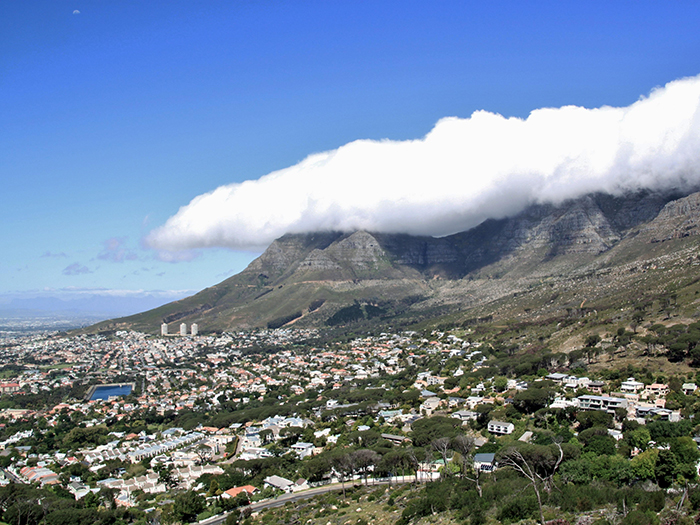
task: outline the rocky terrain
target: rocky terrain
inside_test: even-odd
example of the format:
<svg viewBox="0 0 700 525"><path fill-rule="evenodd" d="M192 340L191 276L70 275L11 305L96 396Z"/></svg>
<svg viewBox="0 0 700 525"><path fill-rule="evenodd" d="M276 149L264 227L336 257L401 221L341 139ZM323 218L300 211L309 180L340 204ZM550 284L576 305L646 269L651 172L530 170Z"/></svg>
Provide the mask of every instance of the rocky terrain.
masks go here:
<svg viewBox="0 0 700 525"><path fill-rule="evenodd" d="M692 264L697 261L700 212L700 193L663 193L643 192L617 197L597 193L556 205L533 205L514 217L487 221L470 230L441 238L366 232L320 232L308 234L288 234L273 242L268 249L242 272L195 295L139 315L101 323L96 330L130 327L155 334L162 323L196 322L204 332L292 323L301 326L320 326L380 322L403 326L430 318L519 315L542 316L603 302L641 300L645 296L664 294L674 281L694 271Z"/></svg>

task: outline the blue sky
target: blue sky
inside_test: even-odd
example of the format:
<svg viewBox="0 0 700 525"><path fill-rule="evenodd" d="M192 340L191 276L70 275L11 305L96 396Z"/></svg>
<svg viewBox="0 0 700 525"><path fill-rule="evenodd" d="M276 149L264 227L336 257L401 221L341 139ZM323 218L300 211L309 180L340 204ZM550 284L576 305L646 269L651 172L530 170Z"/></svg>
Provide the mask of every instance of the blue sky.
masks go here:
<svg viewBox="0 0 700 525"><path fill-rule="evenodd" d="M700 74L700 5L696 2L476 2L346 1L252 2L50 0L45 2L4 2L0 7L0 229L1 251L0 303L34 294L70 297L91 292L134 295L156 291L166 299L210 286L243 269L261 247L243 243L245 250L227 248L225 243L172 254L153 249L144 239L198 195L296 165L310 154L332 150L359 139L404 141L423 138L443 117L469 118L477 109L522 119L538 108L572 105L593 108L604 106L627 107L659 85Z"/></svg>

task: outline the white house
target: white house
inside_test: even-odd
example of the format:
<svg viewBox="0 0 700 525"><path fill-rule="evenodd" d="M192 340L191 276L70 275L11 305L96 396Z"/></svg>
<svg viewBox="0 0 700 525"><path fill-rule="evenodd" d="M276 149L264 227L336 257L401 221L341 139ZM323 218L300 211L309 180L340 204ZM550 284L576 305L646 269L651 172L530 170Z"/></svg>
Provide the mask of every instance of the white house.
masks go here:
<svg viewBox="0 0 700 525"><path fill-rule="evenodd" d="M697 390L698 386L694 383L684 383L682 386L682 390L685 395L689 395L693 393Z"/></svg>
<svg viewBox="0 0 700 525"><path fill-rule="evenodd" d="M264 485L287 492L291 492L295 484L291 481L285 478L278 476L274 475L268 477L264 479Z"/></svg>
<svg viewBox="0 0 700 525"><path fill-rule="evenodd" d="M580 408L586 410L594 410L613 411L617 408L628 408L628 403L626 399L606 396L583 395L578 397L579 405Z"/></svg>
<svg viewBox="0 0 700 525"><path fill-rule="evenodd" d="M488 431L495 434L511 434L514 430L514 424L507 422L502 422L494 420L488 423Z"/></svg>
<svg viewBox="0 0 700 525"><path fill-rule="evenodd" d="M462 410L452 413L451 417L461 420L462 422L466 422L470 420L476 420L478 414L476 412L467 410Z"/></svg>
<svg viewBox="0 0 700 525"><path fill-rule="evenodd" d="M300 459L313 455L314 449L314 445L311 443L299 442L291 446L291 449L294 450L297 455Z"/></svg>
<svg viewBox="0 0 700 525"><path fill-rule="evenodd" d="M622 382L620 387L620 391L626 393L636 393L644 388L644 384L635 380L635 378L631 377Z"/></svg>

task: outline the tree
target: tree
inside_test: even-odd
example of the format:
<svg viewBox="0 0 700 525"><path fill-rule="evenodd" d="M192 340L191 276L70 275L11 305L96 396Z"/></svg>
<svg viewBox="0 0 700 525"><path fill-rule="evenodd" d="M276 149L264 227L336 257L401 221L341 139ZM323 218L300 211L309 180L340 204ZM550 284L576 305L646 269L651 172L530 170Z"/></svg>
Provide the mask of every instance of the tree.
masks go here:
<svg viewBox="0 0 700 525"><path fill-rule="evenodd" d="M451 417L435 416L436 417L424 418L418 420L413 423L412 430L413 443L417 446L428 446L433 440L444 437L450 438L458 434L458 427L462 424L459 420Z"/></svg>
<svg viewBox="0 0 700 525"><path fill-rule="evenodd" d="M431 441L431 448L439 453L443 461L444 468L444 473L448 474L447 468L448 460L448 453L450 449L450 438L445 437L441 437Z"/></svg>
<svg viewBox="0 0 700 525"><path fill-rule="evenodd" d="M461 456L460 475L463 479L466 479L475 483L479 497L483 497L480 481L480 476L481 470L478 468L474 469L474 451L476 447L474 439L464 435L459 435L453 439L451 444L453 449L457 451ZM467 476L467 472L473 472L472 477Z"/></svg>
<svg viewBox="0 0 700 525"><path fill-rule="evenodd" d="M532 387L525 390L518 391L515 396L513 403L516 408L522 412L529 414L533 413L542 408L544 408L548 405L553 392L548 388Z"/></svg>
<svg viewBox="0 0 700 525"><path fill-rule="evenodd" d="M505 451L501 458L501 465L510 467L530 481L529 485L533 487L537 500L541 525L545 524L541 496L541 488L550 493L553 485L553 478L563 459L563 451L561 446L557 441L553 442L558 452L553 454L551 448L542 446L511 447Z"/></svg>
<svg viewBox="0 0 700 525"><path fill-rule="evenodd" d="M508 382L507 378L503 376L498 376L494 378L493 386L494 388L497 392L502 392L506 390Z"/></svg>
<svg viewBox="0 0 700 525"><path fill-rule="evenodd" d="M332 463L335 470L342 484L343 496L345 497L345 484L346 479L352 479L355 469L355 462L352 454L342 454L333 458Z"/></svg>
<svg viewBox="0 0 700 525"><path fill-rule="evenodd" d="M198 443L194 448L194 452L198 455L199 463L202 464L206 463L212 454L212 448L204 443Z"/></svg>
<svg viewBox="0 0 700 525"><path fill-rule="evenodd" d="M593 347L597 346L597 344L601 342L601 337L597 334L592 334L594 335L590 335L586 338L585 345L587 347Z"/></svg>
<svg viewBox="0 0 700 525"><path fill-rule="evenodd" d="M198 514L204 510L205 506L205 499L200 495L192 491L188 491L175 496L172 508L172 514L176 521L179 521L189 523L195 520Z"/></svg>
<svg viewBox="0 0 700 525"><path fill-rule="evenodd" d="M369 473L380 460L380 455L370 449L360 449L351 454L356 468L363 477L366 485Z"/></svg>
<svg viewBox="0 0 700 525"><path fill-rule="evenodd" d="M212 478L209 487L207 494L207 496L213 496L217 495L217 492L219 492L219 486L218 481L214 478Z"/></svg>
<svg viewBox="0 0 700 525"><path fill-rule="evenodd" d="M640 427L627 433L627 440L631 447L634 447L642 451L646 450L651 439L649 431L646 427Z"/></svg>
<svg viewBox="0 0 700 525"><path fill-rule="evenodd" d="M263 444L268 444L273 438L273 434L272 430L268 428L269 429L264 429L259 432L259 436Z"/></svg>
<svg viewBox="0 0 700 525"><path fill-rule="evenodd" d="M85 495L83 499L83 503L86 508L97 508L100 503L100 498L97 494L93 492L89 492L89 493Z"/></svg>
<svg viewBox="0 0 700 525"><path fill-rule="evenodd" d="M641 480L654 479L659 451L658 449L649 449L635 456L630 462L633 474Z"/></svg>
<svg viewBox="0 0 700 525"><path fill-rule="evenodd" d="M655 468L655 476L660 487L665 488L670 487L675 480L679 464L678 459L674 453L670 450L659 450L658 459Z"/></svg>
<svg viewBox="0 0 700 525"><path fill-rule="evenodd" d="M178 482L173 473L173 469L172 465L165 467L157 467L155 469L158 473L158 479L159 483L163 483L166 487L170 489L176 486Z"/></svg>
<svg viewBox="0 0 700 525"><path fill-rule="evenodd" d="M606 429L611 427L613 420L613 416L606 412L593 410L595 411L582 411L578 413L576 418L579 423L579 430L580 432L587 429L598 426L606 428Z"/></svg>

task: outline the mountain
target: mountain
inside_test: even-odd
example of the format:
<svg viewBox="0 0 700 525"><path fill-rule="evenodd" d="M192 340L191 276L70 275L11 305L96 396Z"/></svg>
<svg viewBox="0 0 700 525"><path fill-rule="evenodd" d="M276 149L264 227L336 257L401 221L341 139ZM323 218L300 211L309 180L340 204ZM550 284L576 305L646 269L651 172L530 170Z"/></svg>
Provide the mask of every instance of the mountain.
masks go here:
<svg viewBox="0 0 700 525"><path fill-rule="evenodd" d="M483 316L551 315L555 312L618 301L646 300L667 292L673 278L692 273L697 254L700 213L700 193L658 193L646 191L618 197L597 193L561 203L533 205L514 217L487 221L470 230L439 238L362 231L289 234L274 241L265 252L242 272L195 295L137 315L97 324L95 330L131 328L157 334L161 323L198 323L201 332L270 326L332 326L380 323L405 326L429 318L445 317L457 320Z"/></svg>

